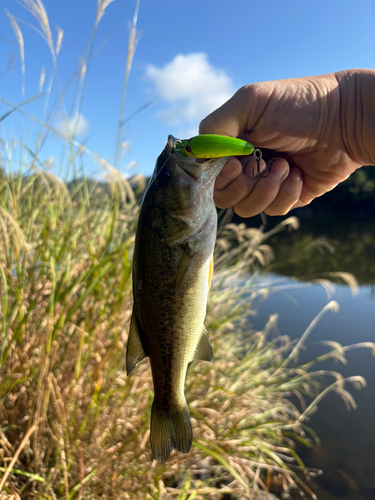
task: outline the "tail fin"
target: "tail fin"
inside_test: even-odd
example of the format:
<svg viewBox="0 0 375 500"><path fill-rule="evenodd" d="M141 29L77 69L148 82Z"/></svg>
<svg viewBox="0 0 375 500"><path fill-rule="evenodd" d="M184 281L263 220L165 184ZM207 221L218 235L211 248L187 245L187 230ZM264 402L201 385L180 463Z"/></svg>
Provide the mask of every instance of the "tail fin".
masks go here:
<svg viewBox="0 0 375 500"><path fill-rule="evenodd" d="M177 410L167 410L158 406L155 400L152 405L151 416L150 443L154 459L160 462L165 461L168 457L173 449L176 449L183 453L188 453L192 445L193 435L190 419L189 411L187 405Z"/></svg>

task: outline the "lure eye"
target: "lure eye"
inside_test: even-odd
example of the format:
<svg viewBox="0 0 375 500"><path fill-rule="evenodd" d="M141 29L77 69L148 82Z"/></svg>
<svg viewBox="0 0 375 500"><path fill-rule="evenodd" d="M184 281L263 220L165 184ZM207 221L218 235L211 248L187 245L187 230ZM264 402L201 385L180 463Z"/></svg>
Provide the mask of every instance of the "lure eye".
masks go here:
<svg viewBox="0 0 375 500"><path fill-rule="evenodd" d="M170 172L168 169L164 168L162 168L158 174L155 180L155 181L159 186L163 186L167 185L171 178L172 177Z"/></svg>
<svg viewBox="0 0 375 500"><path fill-rule="evenodd" d="M188 153L191 153L192 150L190 146L186 146L186 148L185 148Z"/></svg>

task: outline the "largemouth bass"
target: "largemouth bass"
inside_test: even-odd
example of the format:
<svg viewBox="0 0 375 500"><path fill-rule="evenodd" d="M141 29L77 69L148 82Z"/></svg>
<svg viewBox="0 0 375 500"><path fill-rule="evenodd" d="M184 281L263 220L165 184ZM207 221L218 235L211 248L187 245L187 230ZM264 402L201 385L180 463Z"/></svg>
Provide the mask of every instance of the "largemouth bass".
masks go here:
<svg viewBox="0 0 375 500"><path fill-rule="evenodd" d="M204 324L208 293L213 271L213 253L216 237L217 217L213 197L214 181L224 165L226 158L217 158L210 160L200 160L182 157L174 148L176 138L169 136L167 145L157 161L154 173L144 198L139 217L133 260L133 293L134 301L127 347L126 362L127 375L131 372L141 360L148 356L150 361L154 386L154 398L151 414L150 442L153 456L157 461L165 461L174 448L184 453L190 452L193 436L189 412L184 393L184 385L188 364L194 360L212 360L212 349Z"/></svg>

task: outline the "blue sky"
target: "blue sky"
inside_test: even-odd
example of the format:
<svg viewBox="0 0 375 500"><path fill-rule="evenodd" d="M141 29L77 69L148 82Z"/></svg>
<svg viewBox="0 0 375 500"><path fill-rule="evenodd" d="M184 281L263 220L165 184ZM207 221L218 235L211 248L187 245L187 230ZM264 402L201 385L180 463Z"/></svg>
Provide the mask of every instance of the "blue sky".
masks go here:
<svg viewBox="0 0 375 500"><path fill-rule="evenodd" d="M258 81L320 74L356 67L375 68L375 2L371 0L319 0L302 2L296 0L251 2L243 0L211 1L141 0L137 28L140 35L133 62L126 100L125 119L147 103L152 103L125 124L122 131L123 154L119 168L123 174L150 174L169 133L184 139L198 131L199 120L226 100L239 86ZM133 17L135 0L115 0L108 5L98 27L94 44L94 55L87 73L87 83L78 121L78 141L112 165L115 161L115 152L123 78L128 46L129 22ZM25 55L25 99L37 96L41 67L45 68L46 76L43 91L47 90L53 71L48 45L30 25L37 26L36 20L15 0L3 0L0 5L0 97L16 105L22 102L21 64L17 40L6 11L13 15L23 35ZM63 30L63 41L57 60L61 88L65 88L73 75L80 67L95 19L97 2L93 0L44 0L54 41L57 35L56 24ZM62 172L63 139L50 132L38 151L37 142L40 127L16 112L2 121L0 152L16 167L22 158L28 161L29 153L20 153L20 139L56 172ZM60 95L58 81L55 76L45 115L46 96L23 107L29 114L45 120L49 117L49 125L64 132L68 115L71 121L78 118L73 81L65 97L65 108L55 110L54 106ZM101 168L90 154L77 156L76 165L84 165L86 174L96 174ZM0 117L10 109L0 101ZM10 61L14 56L14 69L10 70Z"/></svg>

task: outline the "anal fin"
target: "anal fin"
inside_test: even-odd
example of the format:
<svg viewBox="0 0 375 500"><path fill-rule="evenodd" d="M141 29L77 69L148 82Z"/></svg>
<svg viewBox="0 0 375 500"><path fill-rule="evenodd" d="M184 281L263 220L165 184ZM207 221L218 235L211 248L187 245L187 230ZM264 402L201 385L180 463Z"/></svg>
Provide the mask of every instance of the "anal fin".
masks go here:
<svg viewBox="0 0 375 500"><path fill-rule="evenodd" d="M128 340L127 344L126 361L126 367L127 375L129 375L134 369L147 355L143 346L140 335L141 330L139 325L135 314L133 309L130 326Z"/></svg>
<svg viewBox="0 0 375 500"><path fill-rule="evenodd" d="M207 331L203 325L202 333L198 344L194 355L193 360L197 360L212 361L213 357L213 353L212 346L207 334Z"/></svg>

